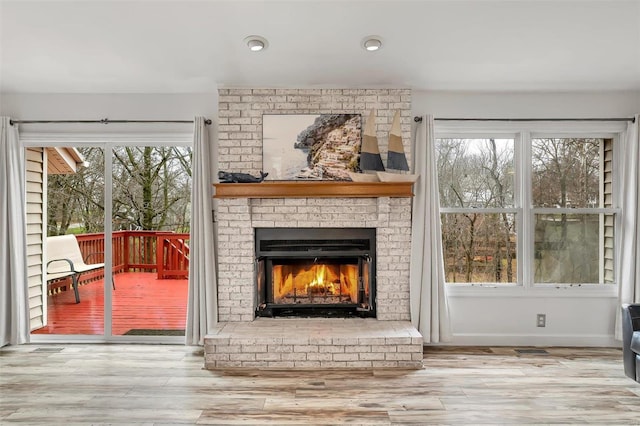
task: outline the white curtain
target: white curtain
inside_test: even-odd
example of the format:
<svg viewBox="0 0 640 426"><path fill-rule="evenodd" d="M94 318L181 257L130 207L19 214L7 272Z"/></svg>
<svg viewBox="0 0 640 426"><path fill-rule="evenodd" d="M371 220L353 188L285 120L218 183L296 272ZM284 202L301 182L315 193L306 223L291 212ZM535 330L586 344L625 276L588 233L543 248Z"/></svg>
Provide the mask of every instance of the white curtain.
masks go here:
<svg viewBox="0 0 640 426"><path fill-rule="evenodd" d="M413 172L421 175L414 186L415 195L413 199L412 220L412 239L410 281L411 320L413 324L423 336L425 343L447 342L451 339L449 312L445 288L445 279L442 246L438 183L436 164L434 125L433 116L427 115L424 121L425 126L420 125L413 140Z"/></svg>
<svg viewBox="0 0 640 426"><path fill-rule="evenodd" d="M26 221L24 151L20 146L17 126L11 126L9 117L0 117L1 122L0 137L0 346L29 343L28 286L27 282L26 247Z"/></svg>
<svg viewBox="0 0 640 426"><path fill-rule="evenodd" d="M192 168L193 184L191 200L191 225L189 279L186 337L186 345L203 345L205 335L217 324L217 282L215 261L213 215L211 167L211 149L204 117L195 117L194 122L194 135Z"/></svg>
<svg viewBox="0 0 640 426"><path fill-rule="evenodd" d="M620 188L621 200L621 221L618 278L620 283L619 288L619 305L615 312L616 318L615 336L616 340L622 340L620 305L626 303L640 303L640 173L639 169L640 159L640 114L635 114L635 122L629 123L622 143L621 152L622 179Z"/></svg>

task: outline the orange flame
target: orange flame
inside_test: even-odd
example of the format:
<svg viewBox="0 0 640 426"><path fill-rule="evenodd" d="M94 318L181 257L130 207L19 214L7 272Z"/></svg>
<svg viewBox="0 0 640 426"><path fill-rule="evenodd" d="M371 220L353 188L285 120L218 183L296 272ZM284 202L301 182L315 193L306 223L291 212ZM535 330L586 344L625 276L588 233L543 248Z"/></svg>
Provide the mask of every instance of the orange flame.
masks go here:
<svg viewBox="0 0 640 426"><path fill-rule="evenodd" d="M314 265L315 272L315 276L313 280L309 283L307 285L305 289L307 292L316 293L328 294L332 295L336 294L336 292L334 284L330 282L326 282L327 272L327 266L324 264L320 265Z"/></svg>

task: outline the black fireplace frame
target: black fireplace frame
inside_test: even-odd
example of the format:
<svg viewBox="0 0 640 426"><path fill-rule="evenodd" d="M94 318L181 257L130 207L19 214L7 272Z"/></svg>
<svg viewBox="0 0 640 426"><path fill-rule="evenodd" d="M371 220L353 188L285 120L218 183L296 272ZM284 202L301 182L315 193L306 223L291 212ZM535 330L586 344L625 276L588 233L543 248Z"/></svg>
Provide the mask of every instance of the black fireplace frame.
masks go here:
<svg viewBox="0 0 640 426"><path fill-rule="evenodd" d="M291 316L348 317L352 316L369 317L376 317L376 228L255 228L255 274L256 316ZM270 269L275 261L283 261L288 259L316 259L323 260L356 259L360 272L360 279L357 302L350 304L292 304L274 303L273 299ZM363 277L368 277L368 296L365 292Z"/></svg>

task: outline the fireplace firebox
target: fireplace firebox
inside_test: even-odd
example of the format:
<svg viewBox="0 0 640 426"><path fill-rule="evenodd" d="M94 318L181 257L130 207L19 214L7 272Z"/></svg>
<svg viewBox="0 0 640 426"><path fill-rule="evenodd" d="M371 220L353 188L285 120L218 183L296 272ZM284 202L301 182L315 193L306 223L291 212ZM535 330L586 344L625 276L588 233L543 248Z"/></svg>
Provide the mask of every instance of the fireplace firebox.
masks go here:
<svg viewBox="0 0 640 426"><path fill-rule="evenodd" d="M365 228L259 228L255 230L257 316L296 316L347 317L352 316L375 317L375 229Z"/></svg>

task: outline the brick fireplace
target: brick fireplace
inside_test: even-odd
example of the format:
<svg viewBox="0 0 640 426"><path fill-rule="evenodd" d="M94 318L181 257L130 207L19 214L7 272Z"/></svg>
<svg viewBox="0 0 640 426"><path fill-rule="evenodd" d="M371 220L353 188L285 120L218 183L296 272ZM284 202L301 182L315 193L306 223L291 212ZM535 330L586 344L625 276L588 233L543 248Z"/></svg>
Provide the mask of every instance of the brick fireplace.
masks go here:
<svg viewBox="0 0 640 426"><path fill-rule="evenodd" d="M409 300L409 274L411 223L411 198L378 197L377 198L232 198L219 200L217 219L219 229L218 242L218 301L219 322L253 321L256 316L257 301L255 295L255 230L273 228L374 228L376 233L377 320L410 321Z"/></svg>
<svg viewBox="0 0 640 426"><path fill-rule="evenodd" d="M410 323L409 290L409 268L411 244L411 185L401 190L389 184L362 184L336 182L317 184L298 182L289 184L265 183L256 184L217 184L218 272L218 327L205 338L205 367L210 369L235 368L422 368L422 337ZM256 252L256 230L285 229L303 230L372 229L375 243L375 309L370 317L349 316L342 318L296 316L292 317L261 317L257 275L260 267ZM328 90L220 89L219 170L257 173L261 167L260 128L262 113L331 113L344 112L365 114L367 109L376 109L381 135L389 128L395 109L401 109L403 116L403 134L408 145L410 129L410 90ZM350 265L359 256L346 256ZM381 137L381 149L387 140Z"/></svg>

